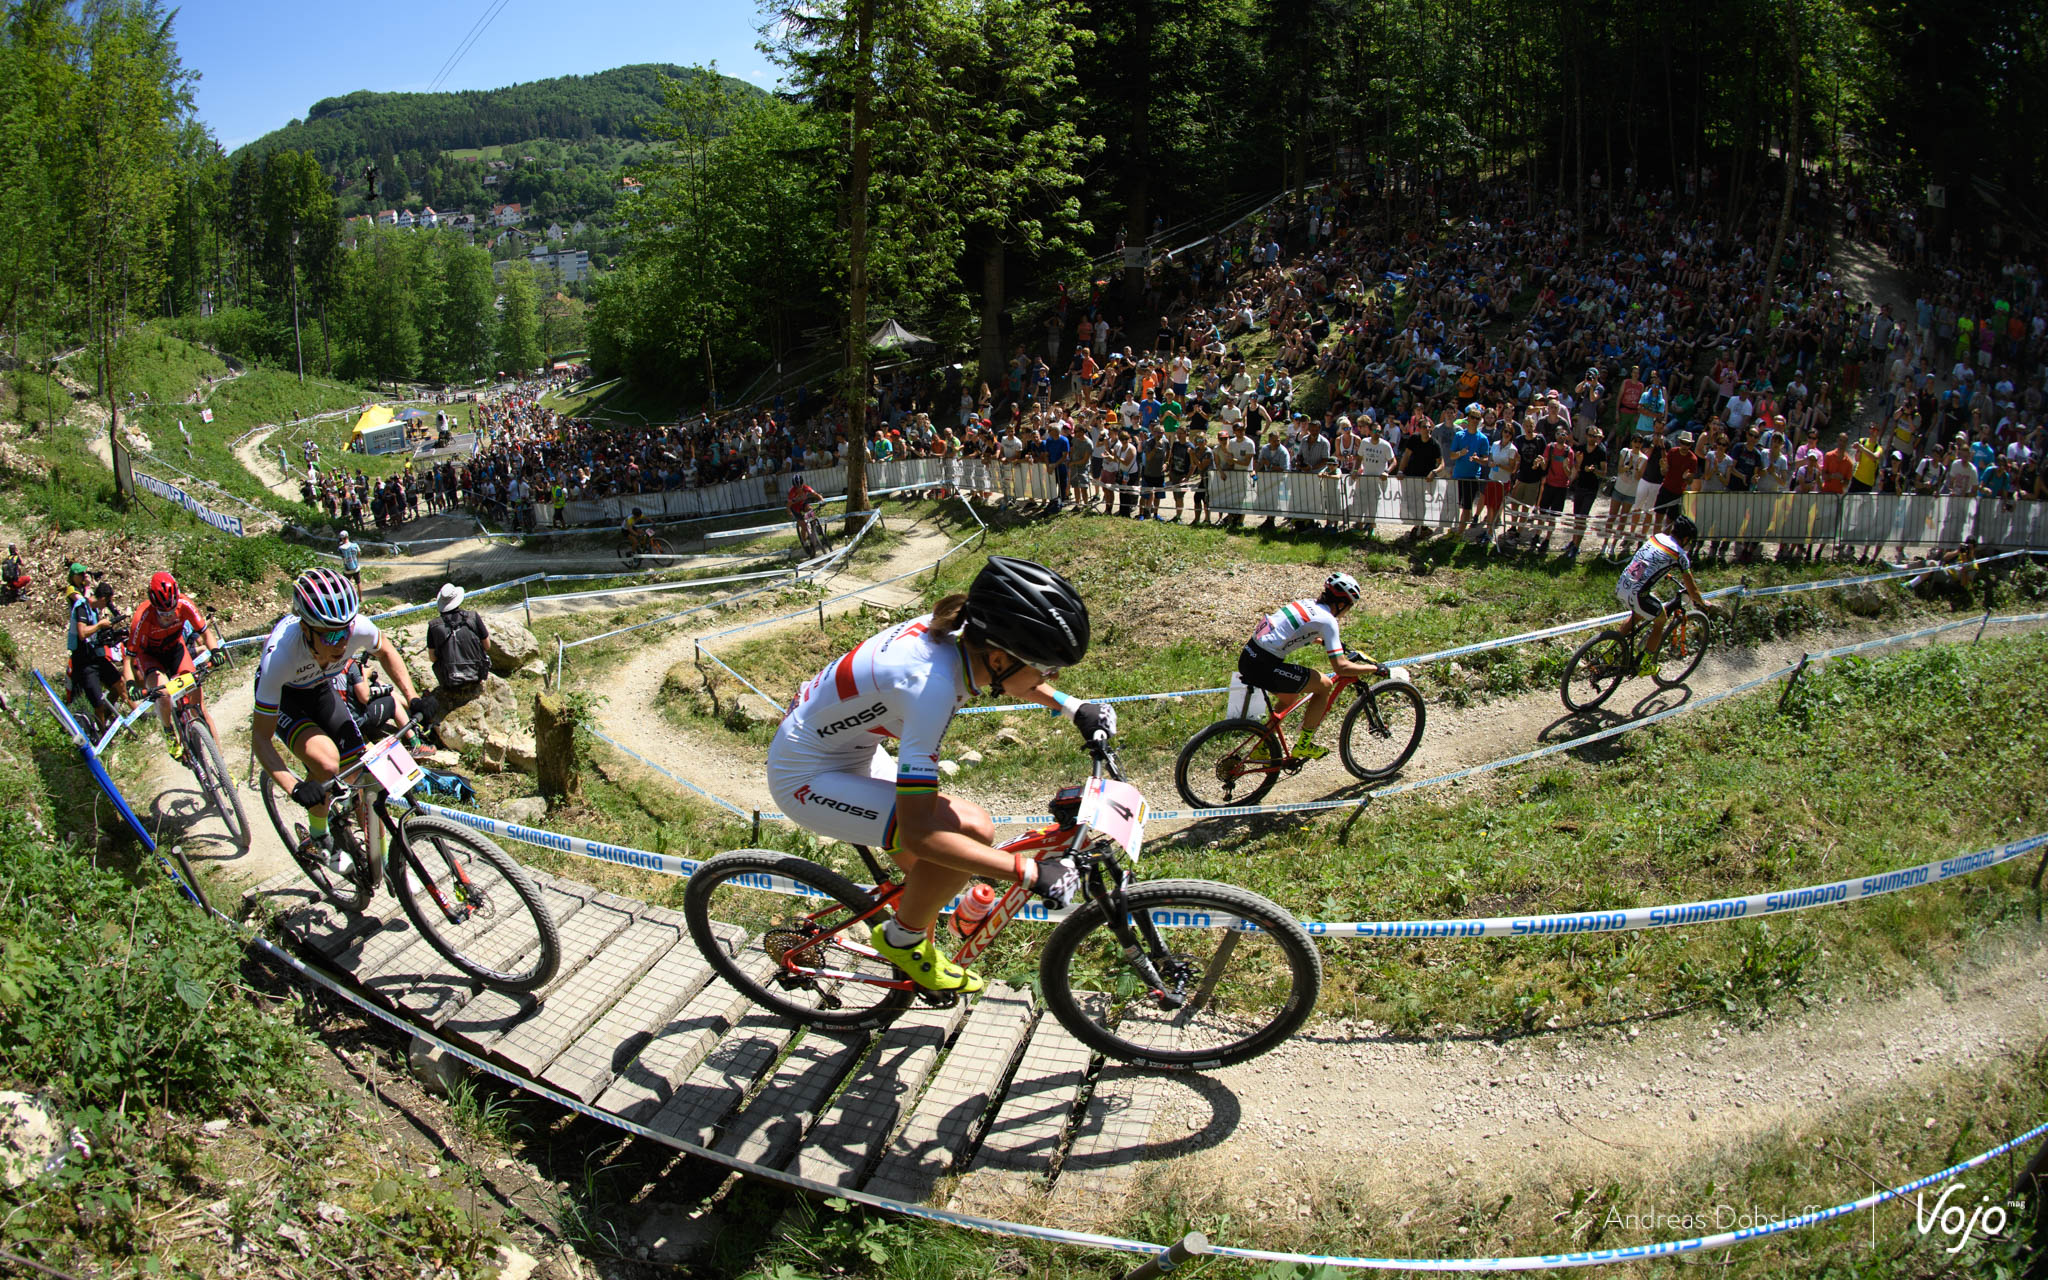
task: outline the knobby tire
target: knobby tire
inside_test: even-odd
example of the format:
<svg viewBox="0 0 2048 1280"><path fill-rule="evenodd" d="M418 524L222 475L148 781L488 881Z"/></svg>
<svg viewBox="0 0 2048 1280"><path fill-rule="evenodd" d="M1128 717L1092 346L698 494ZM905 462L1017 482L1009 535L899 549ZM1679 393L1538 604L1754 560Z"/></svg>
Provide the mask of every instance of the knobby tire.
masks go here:
<svg viewBox="0 0 2048 1280"><path fill-rule="evenodd" d="M1426 705L1419 691L1410 683L1390 679L1372 685L1356 698L1341 727L1340 752L1345 768L1363 781L1379 781L1394 775L1407 763L1418 747L1426 725ZM1369 707L1376 715L1389 736L1382 738L1375 733Z"/></svg>
<svg viewBox="0 0 2048 1280"><path fill-rule="evenodd" d="M1180 796L1191 807L1203 809L1257 804L1272 788L1278 778L1281 751L1278 738L1262 721L1245 718L1230 718L1213 723L1198 732L1181 750L1175 766L1175 783ZM1218 771L1236 772L1258 751L1264 751L1270 763L1224 778Z"/></svg>
<svg viewBox="0 0 2048 1280"><path fill-rule="evenodd" d="M460 971L487 987L514 994L535 991L556 977L561 953L558 926L542 895L525 870L488 837L461 824L434 815L408 814L400 822L400 833L386 854L392 861L393 882L405 912L429 944ZM468 856L471 879L479 882L488 909L461 923L451 922L425 890L411 881L423 870L432 876L453 865L452 852ZM435 883L453 901L458 884L452 872ZM532 929L505 928L521 911ZM408 848L417 865L406 860ZM502 883L487 883L487 875Z"/></svg>

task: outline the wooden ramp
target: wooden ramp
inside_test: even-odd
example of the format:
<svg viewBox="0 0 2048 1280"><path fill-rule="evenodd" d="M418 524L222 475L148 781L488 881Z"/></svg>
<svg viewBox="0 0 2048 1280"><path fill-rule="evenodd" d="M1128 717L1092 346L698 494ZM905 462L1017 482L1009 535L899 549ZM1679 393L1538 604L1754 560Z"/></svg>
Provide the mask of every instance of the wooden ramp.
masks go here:
<svg viewBox="0 0 2048 1280"><path fill-rule="evenodd" d="M270 911L303 953L323 960L369 998L470 1052L617 1116L733 1156L829 1184L911 1202L930 1200L950 1175L961 1174L949 1202L966 1210L998 1210L1018 1194L1103 1213L1132 1185L1161 1091L1158 1078L1109 1067L1038 1009L1030 993L995 983L974 1002L940 1010L917 1004L881 1033L808 1032L762 1010L711 972L677 912L527 869L556 913L563 953L560 973L538 996L514 997L480 989L446 965L381 889L368 916L351 916L324 902L297 869L248 890L244 908ZM510 963L536 941L524 921L482 930L474 941L495 962ZM723 940L738 955L747 939L731 927Z"/></svg>

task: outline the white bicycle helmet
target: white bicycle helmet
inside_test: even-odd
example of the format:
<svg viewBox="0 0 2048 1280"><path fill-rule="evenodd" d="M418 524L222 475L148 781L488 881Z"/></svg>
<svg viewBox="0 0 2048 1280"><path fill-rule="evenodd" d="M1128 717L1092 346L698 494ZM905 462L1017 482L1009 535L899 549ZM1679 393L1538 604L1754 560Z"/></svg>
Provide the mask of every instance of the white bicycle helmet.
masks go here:
<svg viewBox="0 0 2048 1280"><path fill-rule="evenodd" d="M1326 579L1323 589L1325 594L1341 596L1349 603L1354 604L1360 599L1362 593L1360 585L1351 575L1341 572L1335 572Z"/></svg>

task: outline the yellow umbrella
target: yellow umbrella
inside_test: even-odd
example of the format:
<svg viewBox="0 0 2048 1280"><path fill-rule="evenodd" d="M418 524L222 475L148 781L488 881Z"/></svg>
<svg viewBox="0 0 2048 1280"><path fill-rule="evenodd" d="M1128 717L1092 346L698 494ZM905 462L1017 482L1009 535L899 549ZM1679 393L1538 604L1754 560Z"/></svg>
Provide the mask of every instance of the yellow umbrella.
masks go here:
<svg viewBox="0 0 2048 1280"><path fill-rule="evenodd" d="M368 430L390 423L395 417L389 406L378 405L373 407L364 413L355 424L352 431L352 440Z"/></svg>

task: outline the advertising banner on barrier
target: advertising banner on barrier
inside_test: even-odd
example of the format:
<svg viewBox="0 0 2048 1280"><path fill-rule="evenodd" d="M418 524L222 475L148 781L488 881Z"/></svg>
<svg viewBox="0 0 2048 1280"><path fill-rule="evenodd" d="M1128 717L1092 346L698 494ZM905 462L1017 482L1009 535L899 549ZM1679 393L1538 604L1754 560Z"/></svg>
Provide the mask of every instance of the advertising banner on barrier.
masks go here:
<svg viewBox="0 0 2048 1280"><path fill-rule="evenodd" d="M132 473L138 485L148 491L180 506L205 523L221 531L237 537L244 536L244 527L241 518L215 511L201 503L182 489L138 470Z"/></svg>

